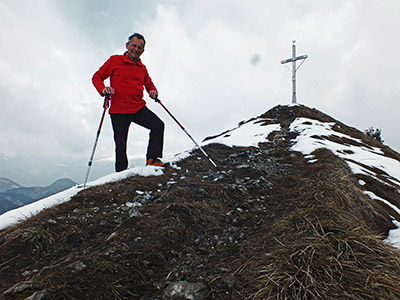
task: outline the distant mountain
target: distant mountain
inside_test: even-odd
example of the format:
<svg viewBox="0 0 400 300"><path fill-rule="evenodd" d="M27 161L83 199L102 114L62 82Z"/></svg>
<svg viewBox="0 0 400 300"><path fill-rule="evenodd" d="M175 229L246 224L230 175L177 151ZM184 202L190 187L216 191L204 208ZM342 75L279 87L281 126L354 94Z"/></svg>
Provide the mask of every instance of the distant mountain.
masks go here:
<svg viewBox="0 0 400 300"><path fill-rule="evenodd" d="M83 183L87 171L88 165L89 153L77 159L65 157L26 156L18 156L10 158L7 160L2 158L0 153L0 176L8 177L23 186L45 186L52 182L58 178L69 178L78 183ZM89 180L94 180L107 175L114 171L114 156L109 159L96 156L91 169ZM137 159L130 156L129 161L130 166L139 166L144 165L145 157Z"/></svg>
<svg viewBox="0 0 400 300"><path fill-rule="evenodd" d="M0 184L3 188L0 194L0 214L1 214L9 210L14 209L19 207L49 196L67 189L77 184L70 179L66 178L59 179L52 184L46 187L23 187L16 183L6 178L0 178Z"/></svg>
<svg viewBox="0 0 400 300"><path fill-rule="evenodd" d="M7 178L1 177L0 178L0 192L4 192L9 190L12 189L22 187L19 184Z"/></svg>
<svg viewBox="0 0 400 300"><path fill-rule="evenodd" d="M25 205L33 202L36 201L36 200L28 196L20 194L15 194L6 192L2 192L1 194L0 192L0 215L8 211Z"/></svg>
<svg viewBox="0 0 400 300"><path fill-rule="evenodd" d="M36 200L38 200L51 195L55 193L57 193L73 186L77 184L75 182L71 180L66 178L63 178L58 180L52 184L46 187L19 187L14 189L8 190L8 193L18 194L27 196L32 198Z"/></svg>

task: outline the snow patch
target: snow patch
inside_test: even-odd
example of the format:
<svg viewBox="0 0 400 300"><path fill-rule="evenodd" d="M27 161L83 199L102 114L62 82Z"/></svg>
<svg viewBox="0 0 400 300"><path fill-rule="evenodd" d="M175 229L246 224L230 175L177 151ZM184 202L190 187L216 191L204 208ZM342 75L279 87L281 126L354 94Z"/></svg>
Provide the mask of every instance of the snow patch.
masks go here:
<svg viewBox="0 0 400 300"><path fill-rule="evenodd" d="M242 124L220 136L210 139L203 144L215 143L219 143L224 144L230 147L237 146L241 146L245 147L252 146L257 146L261 142L268 142L267 138L270 133L274 131L281 131L281 127L280 124L276 124L260 125L260 119L256 119L256 120Z"/></svg>
<svg viewBox="0 0 400 300"><path fill-rule="evenodd" d="M400 249L400 222L393 220L393 224L398 228L391 230L390 229L388 236L384 241L389 243L395 247Z"/></svg>

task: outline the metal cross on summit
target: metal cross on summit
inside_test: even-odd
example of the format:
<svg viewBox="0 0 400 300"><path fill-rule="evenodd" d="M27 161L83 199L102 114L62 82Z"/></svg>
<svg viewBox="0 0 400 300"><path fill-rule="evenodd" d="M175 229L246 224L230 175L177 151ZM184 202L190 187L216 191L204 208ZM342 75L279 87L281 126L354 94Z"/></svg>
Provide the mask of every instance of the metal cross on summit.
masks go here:
<svg viewBox="0 0 400 300"><path fill-rule="evenodd" d="M292 58L286 59L281 61L281 64L285 64L292 61L292 103L295 104L297 103L296 94L296 72L304 62L308 55L304 55L296 57L296 51L295 40L293 40L292 43L293 43L292 48ZM300 65L296 68L296 61L299 60L303 60Z"/></svg>

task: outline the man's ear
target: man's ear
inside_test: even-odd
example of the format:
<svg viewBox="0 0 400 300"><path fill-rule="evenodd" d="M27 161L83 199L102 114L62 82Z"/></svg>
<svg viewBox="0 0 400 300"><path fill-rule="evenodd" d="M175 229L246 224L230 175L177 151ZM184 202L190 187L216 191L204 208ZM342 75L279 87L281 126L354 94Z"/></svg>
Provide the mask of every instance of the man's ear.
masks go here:
<svg viewBox="0 0 400 300"><path fill-rule="evenodd" d="M127 49L129 44L131 43L129 42L127 42L126 45L126 49Z"/></svg>

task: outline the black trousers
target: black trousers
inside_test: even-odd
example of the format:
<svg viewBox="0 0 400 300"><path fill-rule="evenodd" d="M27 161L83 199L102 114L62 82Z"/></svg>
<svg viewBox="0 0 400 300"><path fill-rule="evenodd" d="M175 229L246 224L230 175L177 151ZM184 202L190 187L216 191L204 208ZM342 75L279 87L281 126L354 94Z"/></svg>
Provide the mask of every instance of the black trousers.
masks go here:
<svg viewBox="0 0 400 300"><path fill-rule="evenodd" d="M115 149L116 156L115 165L115 170L118 172L125 170L128 166L127 149L127 140L129 127L132 122L150 130L146 159L153 158L161 158L162 156L164 135L164 124L162 120L145 106L138 112L133 114L110 114L114 133Z"/></svg>

